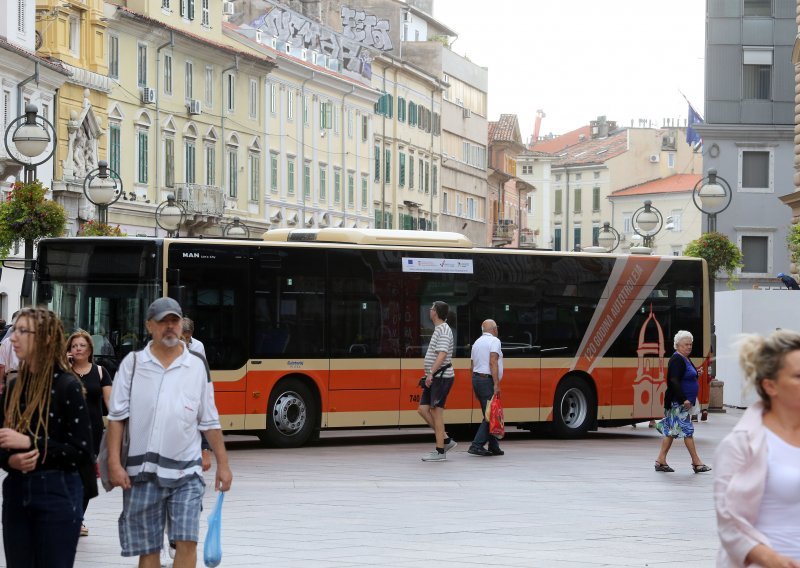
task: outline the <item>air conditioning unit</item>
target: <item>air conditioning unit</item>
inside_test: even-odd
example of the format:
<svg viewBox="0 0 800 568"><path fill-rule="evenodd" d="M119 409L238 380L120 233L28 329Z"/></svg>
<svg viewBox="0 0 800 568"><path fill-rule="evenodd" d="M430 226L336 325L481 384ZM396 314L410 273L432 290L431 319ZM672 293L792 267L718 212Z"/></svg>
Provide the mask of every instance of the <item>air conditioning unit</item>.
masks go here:
<svg viewBox="0 0 800 568"><path fill-rule="evenodd" d="M464 118L470 118L471 116L471 110L468 108L464 107L462 110L463 119Z"/></svg>
<svg viewBox="0 0 800 568"><path fill-rule="evenodd" d="M660 156L657 154L653 154L649 156L649 161L652 163L658 163L660 160Z"/></svg>
<svg viewBox="0 0 800 568"><path fill-rule="evenodd" d="M146 104L151 104L155 103L156 97L156 93L154 89L145 86L142 90L142 102Z"/></svg>
<svg viewBox="0 0 800 568"><path fill-rule="evenodd" d="M202 111L201 104L200 100L191 99L187 105L188 110L190 115L200 115Z"/></svg>
<svg viewBox="0 0 800 568"><path fill-rule="evenodd" d="M230 16L234 15L234 3L231 1L223 1L223 5L222 12L223 10L223 15Z"/></svg>
<svg viewBox="0 0 800 568"><path fill-rule="evenodd" d="M455 101L456 104L463 107L464 103L463 99L457 98L456 97Z"/></svg>

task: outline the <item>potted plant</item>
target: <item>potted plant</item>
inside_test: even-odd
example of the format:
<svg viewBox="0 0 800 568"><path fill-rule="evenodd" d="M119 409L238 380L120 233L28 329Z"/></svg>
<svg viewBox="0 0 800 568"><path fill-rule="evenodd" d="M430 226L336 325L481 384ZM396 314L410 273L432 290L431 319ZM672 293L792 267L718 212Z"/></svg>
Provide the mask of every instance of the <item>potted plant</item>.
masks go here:
<svg viewBox="0 0 800 568"><path fill-rule="evenodd" d="M742 253L726 236L718 232L710 232L691 242L685 248L684 255L705 259L708 265L710 279L714 279L720 270L725 271L729 278L729 288L738 278L735 272L737 268L742 268Z"/></svg>
<svg viewBox="0 0 800 568"><path fill-rule="evenodd" d="M90 220L83 223L79 226L78 236L107 236L124 237L128 234L124 233L118 225L112 226L106 223L100 223L93 220Z"/></svg>
<svg viewBox="0 0 800 568"><path fill-rule="evenodd" d="M45 198L46 190L39 180L29 183L15 182L5 201L0 204L0 258L7 257L15 241L21 240L25 242L25 259L33 258L33 243L37 240L44 237L53 237L62 235L67 224L67 214L62 205Z"/></svg>

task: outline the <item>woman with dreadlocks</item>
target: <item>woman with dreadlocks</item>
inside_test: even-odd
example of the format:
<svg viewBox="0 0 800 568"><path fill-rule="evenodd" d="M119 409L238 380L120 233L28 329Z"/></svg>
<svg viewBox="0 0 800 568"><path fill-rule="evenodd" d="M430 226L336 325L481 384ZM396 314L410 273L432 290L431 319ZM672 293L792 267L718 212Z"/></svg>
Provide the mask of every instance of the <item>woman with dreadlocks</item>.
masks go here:
<svg viewBox="0 0 800 568"><path fill-rule="evenodd" d="M13 325L11 339L14 351L20 360L18 375L8 386L0 405L0 467L9 472L3 484L2 525L7 567L73 567L81 525L83 488L78 468L92 461L93 455L90 417L80 381L68 371L63 326L53 312L40 308L26 308L20 312Z"/></svg>

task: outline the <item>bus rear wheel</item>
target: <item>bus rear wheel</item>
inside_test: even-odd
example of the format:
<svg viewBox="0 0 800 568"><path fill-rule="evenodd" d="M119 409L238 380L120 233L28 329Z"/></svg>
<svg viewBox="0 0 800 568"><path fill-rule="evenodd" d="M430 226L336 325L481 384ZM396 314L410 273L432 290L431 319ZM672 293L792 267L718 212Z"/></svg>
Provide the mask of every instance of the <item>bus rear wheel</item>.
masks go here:
<svg viewBox="0 0 800 568"><path fill-rule="evenodd" d="M583 436L592 428L596 421L597 407L596 397L590 385L584 380L576 376L567 376L561 381L556 390L556 395L554 400L552 430L555 435L562 438L575 438Z"/></svg>
<svg viewBox="0 0 800 568"><path fill-rule="evenodd" d="M314 432L316 417L318 413L316 400L308 386L298 379L288 379L277 384L270 396L267 409L267 429L260 437L262 441L274 447L285 448L300 447L310 440Z"/></svg>

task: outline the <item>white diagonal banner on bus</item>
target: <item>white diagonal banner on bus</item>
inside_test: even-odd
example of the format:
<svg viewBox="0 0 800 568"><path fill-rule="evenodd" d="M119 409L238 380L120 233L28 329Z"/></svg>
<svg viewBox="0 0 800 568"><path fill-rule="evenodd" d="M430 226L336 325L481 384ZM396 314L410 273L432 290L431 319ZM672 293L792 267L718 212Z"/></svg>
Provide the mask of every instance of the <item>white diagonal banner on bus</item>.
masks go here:
<svg viewBox="0 0 800 568"><path fill-rule="evenodd" d="M667 257L629 256L617 258L600 301L597 306L580 346L570 368L591 372L597 363L621 332L632 315L644 302L661 279L671 264L671 259Z"/></svg>

